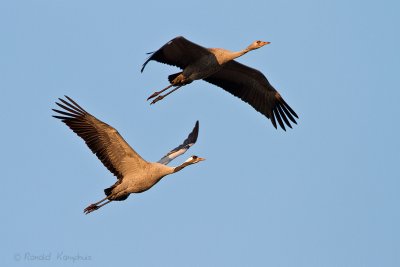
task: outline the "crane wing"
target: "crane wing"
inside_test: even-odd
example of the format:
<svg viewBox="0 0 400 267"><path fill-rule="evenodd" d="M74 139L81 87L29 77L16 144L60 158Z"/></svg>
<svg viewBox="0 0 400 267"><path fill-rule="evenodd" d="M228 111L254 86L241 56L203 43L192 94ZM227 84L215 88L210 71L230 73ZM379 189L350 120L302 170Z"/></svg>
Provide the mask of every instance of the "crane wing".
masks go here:
<svg viewBox="0 0 400 267"><path fill-rule="evenodd" d="M171 161L177 157L183 154L193 145L194 145L197 140L199 128L199 123L197 120L195 126L192 131L183 143L169 152L162 158L157 162L166 165Z"/></svg>
<svg viewBox="0 0 400 267"><path fill-rule="evenodd" d="M152 55L145 61L142 67L141 72L142 72L149 61L154 60L158 62L171 65L176 66L182 69L186 67L190 64L196 61L202 57L211 54L207 49L188 40L181 36L180 36L173 39L154 52L148 53Z"/></svg>
<svg viewBox="0 0 400 267"><path fill-rule="evenodd" d="M296 124L297 124L295 118L299 118L294 111L284 100L269 82L265 76L259 71L242 64L235 61L230 61L223 66L221 70L203 80L220 87L251 105L256 110L270 119L274 127L277 128L276 120L277 120L282 129L285 130L285 124L291 128L292 128L289 120Z"/></svg>
<svg viewBox="0 0 400 267"><path fill-rule="evenodd" d="M69 102L59 98L61 103L56 102L56 104L64 110L58 110L54 109L52 110L64 116L54 115L52 116L61 120L73 131L82 138L91 150L109 171L115 175L119 180L128 172L132 171L147 163L143 158L134 151L118 132L117 130L88 113L73 100L67 96L65 96Z"/></svg>

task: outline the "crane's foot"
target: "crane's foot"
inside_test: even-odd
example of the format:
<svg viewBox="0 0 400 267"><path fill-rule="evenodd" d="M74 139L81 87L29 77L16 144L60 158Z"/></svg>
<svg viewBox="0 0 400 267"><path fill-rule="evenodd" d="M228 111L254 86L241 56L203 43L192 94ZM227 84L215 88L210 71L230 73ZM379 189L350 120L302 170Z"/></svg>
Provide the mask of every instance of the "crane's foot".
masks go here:
<svg viewBox="0 0 400 267"><path fill-rule="evenodd" d="M159 101L163 99L165 97L161 95L159 96L153 100L150 104L150 105L154 104Z"/></svg>
<svg viewBox="0 0 400 267"><path fill-rule="evenodd" d="M90 205L86 208L84 209L84 213L87 214L88 214L98 209L100 207L94 204L92 204Z"/></svg>
<svg viewBox="0 0 400 267"><path fill-rule="evenodd" d="M154 92L152 95L147 98L147 101L159 95L161 92Z"/></svg>

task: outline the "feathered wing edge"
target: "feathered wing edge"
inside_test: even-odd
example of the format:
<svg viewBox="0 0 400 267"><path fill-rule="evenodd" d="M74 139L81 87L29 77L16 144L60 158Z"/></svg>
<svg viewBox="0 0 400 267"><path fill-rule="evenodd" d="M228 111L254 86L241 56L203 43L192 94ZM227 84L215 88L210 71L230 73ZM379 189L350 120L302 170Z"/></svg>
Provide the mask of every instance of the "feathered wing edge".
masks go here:
<svg viewBox="0 0 400 267"><path fill-rule="evenodd" d="M128 171L129 168L134 168L144 162L145 162L129 145L122 137L117 130L105 123L99 120L90 114L69 97L65 96L69 102L59 98L60 103L56 102L56 105L64 110L53 109L53 111L62 115L52 115L56 118L59 119L63 122L80 137L84 140L87 145L109 171L115 175L119 179L123 177L124 173Z"/></svg>
<svg viewBox="0 0 400 267"><path fill-rule="evenodd" d="M294 111L268 81L266 77L259 71L242 64L235 61L231 61L224 65L224 66L221 70L205 79L204 80L217 86L238 97L250 105L259 112L269 118L274 127L277 128L277 121L282 129L286 131L285 124L292 129L289 119L292 123L297 124L295 118L299 117Z"/></svg>
<svg viewBox="0 0 400 267"><path fill-rule="evenodd" d="M175 66L183 69L203 56L210 54L210 52L205 48L188 40L181 36L179 36L164 44L161 48L156 51L148 53L146 53L150 55L144 63L141 68L141 72L143 72L147 64L152 60L162 63Z"/></svg>
<svg viewBox="0 0 400 267"><path fill-rule="evenodd" d="M195 126L192 131L184 141L183 143L169 152L157 162L166 165L171 161L177 157L185 153L190 147L196 143L198 137L199 127L199 121L196 121L196 122Z"/></svg>

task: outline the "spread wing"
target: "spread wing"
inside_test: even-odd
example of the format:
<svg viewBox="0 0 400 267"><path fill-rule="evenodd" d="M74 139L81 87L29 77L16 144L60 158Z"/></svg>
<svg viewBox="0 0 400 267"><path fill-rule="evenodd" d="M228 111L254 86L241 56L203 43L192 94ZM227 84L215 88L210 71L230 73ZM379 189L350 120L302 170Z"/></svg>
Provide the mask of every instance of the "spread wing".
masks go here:
<svg viewBox="0 0 400 267"><path fill-rule="evenodd" d="M118 132L118 131L109 125L99 120L90 114L81 107L73 100L67 96L65 96L69 102L60 98L59 99L60 103L55 103L64 110L52 110L62 115L53 115L53 117L61 120L73 131L84 140L87 145L109 171L115 175L119 179L120 179L129 172L136 170L147 163L143 158L134 151Z"/></svg>
<svg viewBox="0 0 400 267"><path fill-rule="evenodd" d="M223 66L221 70L203 80L220 87L251 105L256 110L270 119L274 127L277 128L276 120L277 120L282 129L285 130L285 124L291 128L292 128L289 120L296 124L297 124L295 118L299 118L294 111L284 100L269 82L265 76L259 71L242 64L235 61L230 61Z"/></svg>
<svg viewBox="0 0 400 267"><path fill-rule="evenodd" d="M180 36L173 39L164 45L158 50L147 54L152 54L145 62L142 67L141 72L142 72L149 61L153 60L158 62L175 66L183 69L200 58L211 53L207 49L188 40L181 36Z"/></svg>
<svg viewBox="0 0 400 267"><path fill-rule="evenodd" d="M166 165L171 161L177 157L183 154L193 145L194 145L197 140L199 128L199 123L197 120L195 126L192 131L183 143L169 152L162 158L157 162Z"/></svg>

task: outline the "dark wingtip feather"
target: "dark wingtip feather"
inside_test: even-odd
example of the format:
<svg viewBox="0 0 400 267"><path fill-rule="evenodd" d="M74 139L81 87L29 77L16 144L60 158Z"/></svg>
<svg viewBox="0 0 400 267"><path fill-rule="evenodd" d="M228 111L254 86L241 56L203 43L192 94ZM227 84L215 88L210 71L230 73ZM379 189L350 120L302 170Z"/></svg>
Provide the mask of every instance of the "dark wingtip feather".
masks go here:
<svg viewBox="0 0 400 267"><path fill-rule="evenodd" d="M280 116L279 112L275 109L274 108L273 113L278 121L279 124L282 129L286 131L286 130L281 117Z"/></svg>
<svg viewBox="0 0 400 267"><path fill-rule="evenodd" d="M199 121L196 121L195 126L189 136L189 138L192 138L192 142L196 143L195 142L197 141L199 130Z"/></svg>
<svg viewBox="0 0 400 267"><path fill-rule="evenodd" d="M281 107L281 105L277 105L277 108L279 113L281 117L289 128L293 128L292 127L288 119L287 118L287 117Z"/></svg>
<svg viewBox="0 0 400 267"><path fill-rule="evenodd" d="M60 116L56 115L52 115L52 117L63 120L68 119L70 118L68 117Z"/></svg>
<svg viewBox="0 0 400 267"><path fill-rule="evenodd" d="M272 113L270 117L271 122L275 128L276 130L277 128L277 126L274 115Z"/></svg>
<svg viewBox="0 0 400 267"><path fill-rule="evenodd" d="M298 119L299 119L298 115L296 113L286 102L282 97L281 100L281 101L283 104L290 112L291 113Z"/></svg>
<svg viewBox="0 0 400 267"><path fill-rule="evenodd" d="M143 73L145 66L147 62L143 64L140 72Z"/></svg>
<svg viewBox="0 0 400 267"><path fill-rule="evenodd" d="M294 119L292 115L289 111L285 106L286 105L281 105L282 110L283 110L286 115L293 123L297 124L296 120Z"/></svg>
<svg viewBox="0 0 400 267"><path fill-rule="evenodd" d="M84 110L77 105L76 106L72 105L75 104L76 104L75 102L71 101L72 102L70 103L65 100L60 98L59 99L60 101L67 106L75 111L74 113L80 114L85 113L87 113ZM60 105L58 106L65 108L60 104L56 104L58 105ZM67 108L66 108L67 110L69 109ZM73 104L70 104L72 103L73 103Z"/></svg>
<svg viewBox="0 0 400 267"><path fill-rule="evenodd" d="M152 56L149 56L142 66L141 71L142 74L144 70L146 65L147 65L147 64L152 58ZM149 52L145 54L150 55L151 55L155 53L157 51L152 51L154 52Z"/></svg>
<svg viewBox="0 0 400 267"><path fill-rule="evenodd" d="M68 111L76 115L82 115L82 113L72 109L64 105L57 102L56 101L56 105L57 105L63 109Z"/></svg>
<svg viewBox="0 0 400 267"><path fill-rule="evenodd" d="M87 113L85 109L84 109L71 98L66 95L65 96L66 98L78 108L82 111L82 112Z"/></svg>
<svg viewBox="0 0 400 267"><path fill-rule="evenodd" d="M149 61L148 59L142 66L141 71L142 74L143 72L145 68L145 67Z"/></svg>
<svg viewBox="0 0 400 267"><path fill-rule="evenodd" d="M54 112L64 115L72 117L76 116L75 115L67 112L54 109L52 109Z"/></svg>

